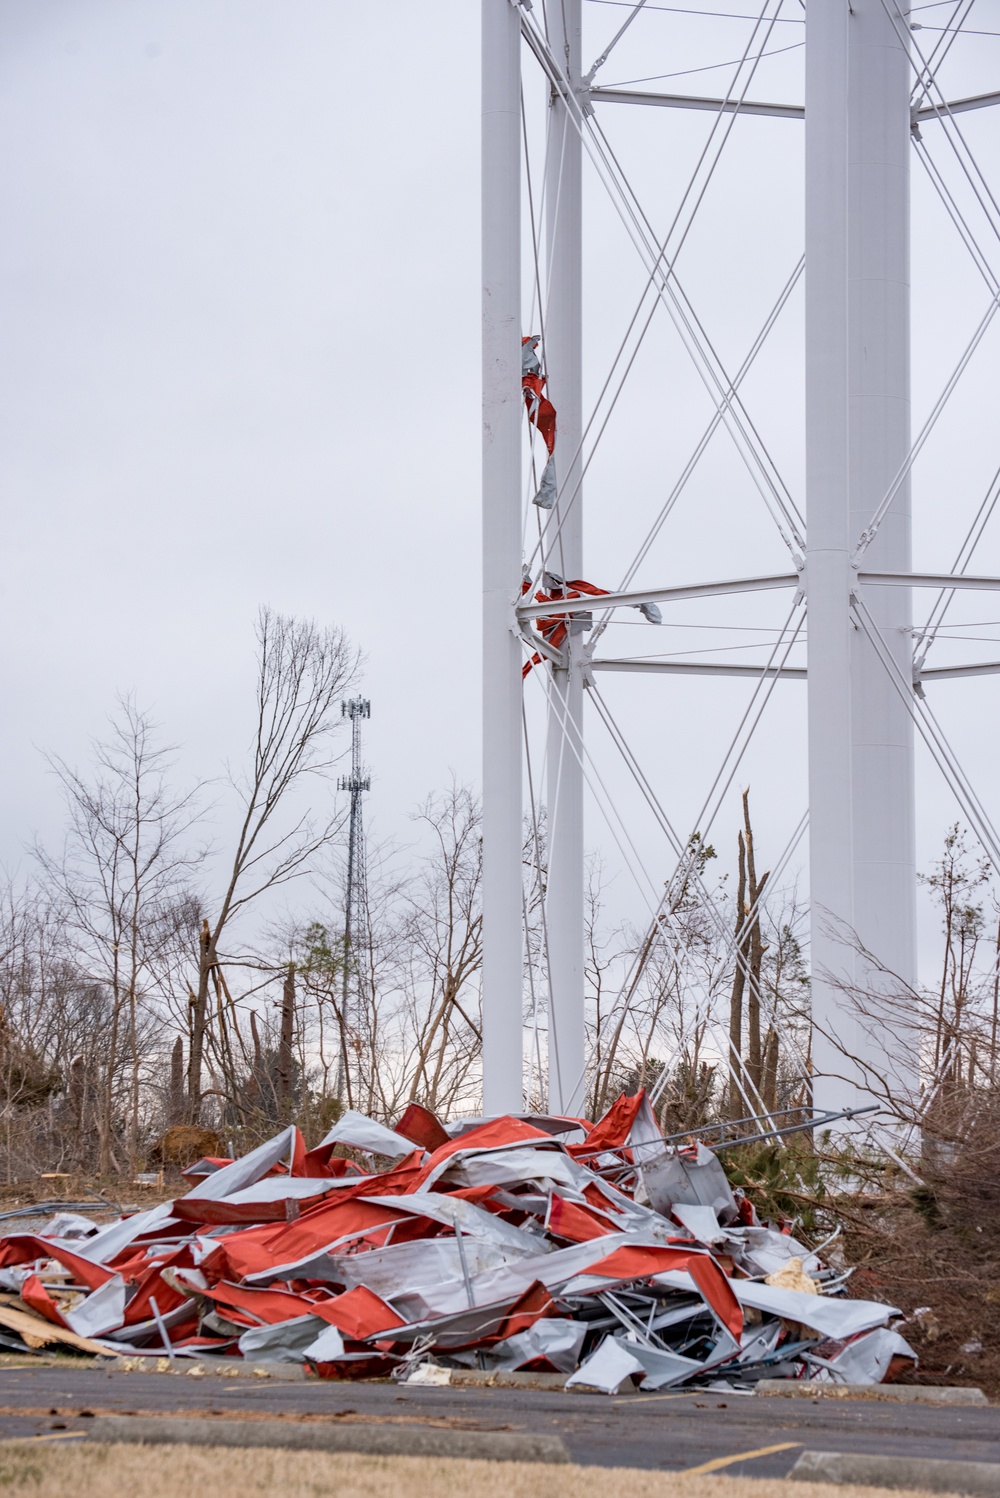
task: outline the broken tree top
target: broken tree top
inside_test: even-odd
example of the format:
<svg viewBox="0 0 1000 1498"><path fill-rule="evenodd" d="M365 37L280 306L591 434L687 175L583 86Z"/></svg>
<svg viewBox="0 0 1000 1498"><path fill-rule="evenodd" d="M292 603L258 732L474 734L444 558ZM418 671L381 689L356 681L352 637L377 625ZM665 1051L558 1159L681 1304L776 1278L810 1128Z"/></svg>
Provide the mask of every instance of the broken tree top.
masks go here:
<svg viewBox="0 0 1000 1498"><path fill-rule="evenodd" d="M193 1358L215 1355L308 1363L325 1377L410 1376L422 1363L564 1372L571 1383L613 1391L629 1377L652 1390L697 1382L747 1386L766 1376L877 1383L914 1354L890 1323L900 1313L887 1305L843 1298L844 1279L786 1232L761 1223L747 1198L731 1190L716 1154L701 1144L672 1149L662 1137L644 1092L619 1098L599 1122L509 1116L446 1126L414 1104L392 1129L351 1111L310 1151L294 1126L234 1162L205 1159L189 1172L198 1182L185 1196L99 1227L79 1212L59 1212L40 1233L11 1232L0 1239L0 1283L20 1299L0 1307L0 1345L24 1349L62 1341L85 1351ZM372 1161L369 1172L333 1153L345 1145Z"/></svg>

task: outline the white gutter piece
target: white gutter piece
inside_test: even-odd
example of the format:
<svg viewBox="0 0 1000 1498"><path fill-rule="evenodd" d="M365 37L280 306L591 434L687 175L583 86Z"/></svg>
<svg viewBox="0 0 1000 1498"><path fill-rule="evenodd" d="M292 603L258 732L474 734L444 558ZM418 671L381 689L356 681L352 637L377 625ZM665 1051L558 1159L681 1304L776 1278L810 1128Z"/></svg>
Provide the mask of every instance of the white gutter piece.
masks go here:
<svg viewBox="0 0 1000 1498"><path fill-rule="evenodd" d="M809 1294L754 1282L731 1279L730 1286L740 1303L789 1321L800 1323L826 1336L844 1338L885 1325L892 1318L903 1314L897 1308L879 1303Z"/></svg>
<svg viewBox="0 0 1000 1498"><path fill-rule="evenodd" d="M541 1319L524 1331L505 1339L485 1352L487 1367L512 1371L535 1359L545 1357L558 1371L571 1372L577 1367L580 1351L588 1330L588 1325L585 1321L554 1317ZM477 1353L469 1355L473 1366L478 1366L476 1361Z"/></svg>
<svg viewBox="0 0 1000 1498"><path fill-rule="evenodd" d="M239 1337L238 1346L243 1356L249 1358L259 1358L269 1361L302 1363L307 1355L307 1351L319 1338L328 1325L322 1318L312 1315L305 1315L277 1323L251 1328ZM339 1349L343 1353L342 1341Z"/></svg>
<svg viewBox="0 0 1000 1498"><path fill-rule="evenodd" d="M517 1260L472 1276L471 1285L476 1305L484 1305L514 1299L537 1280L550 1290L564 1286L576 1276L584 1274L590 1266L625 1245L648 1246L650 1239L633 1233L618 1233L525 1259ZM460 1277L422 1288L419 1296L425 1309L422 1319L438 1316L446 1316L459 1312L468 1301L465 1285ZM606 1277L595 1277L595 1288L610 1289L614 1282ZM357 1266L367 1255L358 1255L347 1261ZM466 1252L471 1246L471 1241L466 1241Z"/></svg>
<svg viewBox="0 0 1000 1498"><path fill-rule="evenodd" d="M626 1378L634 1374L646 1375L645 1367L634 1354L638 1349L634 1350L614 1336L608 1336L571 1377L566 1380L565 1387L581 1386L595 1388L609 1394L614 1394Z"/></svg>
<svg viewBox="0 0 1000 1498"><path fill-rule="evenodd" d="M371 1196L364 1199L374 1204L419 1215L462 1231L466 1235L504 1247L519 1255L531 1256L548 1251L550 1245L537 1233L529 1233L508 1223L493 1213L461 1198L433 1192L417 1192L396 1196Z"/></svg>
<svg viewBox="0 0 1000 1498"><path fill-rule="evenodd" d="M507 1146L495 1152L464 1153L458 1152L443 1163L444 1169L434 1173L434 1179L447 1173L450 1183L472 1187L492 1183L497 1185L546 1181L573 1186L577 1179L573 1162L560 1152L550 1147ZM429 1177L424 1186L432 1184Z"/></svg>
<svg viewBox="0 0 1000 1498"><path fill-rule="evenodd" d="M105 1346L117 1353L130 1350L137 1352L150 1351L147 1340L154 1336L157 1340L155 1351L162 1349L161 1334L161 1325L169 1330L185 1321L191 1314L191 1301L187 1300L171 1310L160 1315L159 1325L154 1317L137 1324L110 1330L97 1339Z"/></svg>
<svg viewBox="0 0 1000 1498"><path fill-rule="evenodd" d="M639 1151L637 1158L639 1164L652 1157L655 1152L663 1152L667 1150L666 1142L656 1120L647 1094L642 1100L631 1128L626 1143L627 1147Z"/></svg>
<svg viewBox="0 0 1000 1498"><path fill-rule="evenodd" d="M312 1344L305 1349L305 1357L317 1362L331 1362L343 1357L345 1352L343 1337L339 1329L331 1324L327 1324L323 1330Z"/></svg>
<svg viewBox="0 0 1000 1498"><path fill-rule="evenodd" d="M341 1267L348 1257L356 1257L352 1254L342 1255L337 1251L372 1232L370 1225L339 1236L327 1244L295 1260L273 1265L244 1277L245 1284L250 1287L265 1285L277 1280L299 1277L343 1284ZM409 1220L404 1214L388 1222L381 1224L378 1230L392 1228ZM217 1248L221 1237L200 1240ZM201 1262L206 1255L202 1252L195 1262Z"/></svg>
<svg viewBox="0 0 1000 1498"><path fill-rule="evenodd" d="M731 1278L728 1283L740 1303L792 1322L799 1323L826 1336L843 1339L885 1324L889 1320L902 1314L898 1309L881 1303L843 1299L789 1290L753 1281ZM683 1270L669 1270L653 1276L652 1283L701 1295L689 1273Z"/></svg>
<svg viewBox="0 0 1000 1498"><path fill-rule="evenodd" d="M717 1246L726 1239L726 1231L720 1226L716 1213L711 1206L675 1203L672 1208L672 1216L699 1242L708 1246Z"/></svg>
<svg viewBox="0 0 1000 1498"><path fill-rule="evenodd" d="M485 1336L494 1334L509 1314L511 1306L519 1291L491 1304L477 1304L473 1309L467 1306L458 1312L444 1316L435 1316L386 1329L383 1335L397 1342L414 1344L430 1338L435 1348L444 1349L453 1346L463 1348Z"/></svg>
<svg viewBox="0 0 1000 1498"><path fill-rule="evenodd" d="M279 1134L239 1159L215 1172L186 1193L186 1199L199 1199L220 1200L257 1182L278 1164L289 1162L296 1142L296 1130L293 1124Z"/></svg>
<svg viewBox="0 0 1000 1498"><path fill-rule="evenodd" d="M71 1241L67 1246L78 1256L94 1263L104 1263L114 1257L138 1238L171 1225L175 1224L187 1231L190 1225L180 1223L172 1217L172 1203L168 1202L119 1220L99 1229L97 1233L87 1239Z"/></svg>
<svg viewBox="0 0 1000 1498"><path fill-rule="evenodd" d="M321 1142L321 1146L337 1143L369 1153L393 1159L412 1153L421 1147L382 1124L354 1110L348 1110L332 1127Z"/></svg>
<svg viewBox="0 0 1000 1498"><path fill-rule="evenodd" d="M345 1254L338 1262L334 1273L348 1289L364 1284L385 1300L415 1299L418 1303L399 1313L408 1319L421 1319L425 1312L425 1298L436 1301L435 1290L444 1296L447 1310L469 1306L459 1246L455 1238L444 1237L397 1244L356 1254ZM468 1237L462 1244L467 1269L472 1278L506 1265L510 1252L499 1245ZM428 1302L427 1309L431 1313L436 1307Z"/></svg>
<svg viewBox="0 0 1000 1498"><path fill-rule="evenodd" d="M836 1381L850 1384L873 1385L883 1381L894 1356L903 1356L917 1362L917 1354L899 1333L883 1326L851 1342L832 1358L824 1360L812 1354L807 1356L807 1362L819 1364L822 1370L814 1377L817 1382Z"/></svg>
<svg viewBox="0 0 1000 1498"><path fill-rule="evenodd" d="M40 1231L39 1236L49 1239L57 1239L68 1244L72 1240L88 1237L98 1229L98 1224L91 1219L70 1211L62 1211L56 1213Z"/></svg>
<svg viewBox="0 0 1000 1498"><path fill-rule="evenodd" d="M277 1201L317 1197L338 1189L354 1186L372 1177L356 1176L329 1178L311 1178L282 1175L264 1179L244 1188L230 1192L224 1200L231 1205L250 1204L267 1204Z"/></svg>
<svg viewBox="0 0 1000 1498"><path fill-rule="evenodd" d="M63 1311L64 1319L72 1331L79 1336L92 1338L121 1327L125 1316L125 1285L121 1274L116 1274L71 1309Z"/></svg>
<svg viewBox="0 0 1000 1498"><path fill-rule="evenodd" d="M560 1143L555 1138L539 1139L527 1142L522 1140L485 1147L470 1146L464 1150L458 1150L442 1160L431 1170L423 1183L422 1189L427 1192L441 1178L447 1174L454 1181L453 1173L457 1167L478 1159L494 1161L505 1155L533 1155L538 1152L554 1159L561 1159L570 1170L576 1165ZM498 1176L482 1174L477 1180L475 1185L489 1181L501 1184L510 1180L555 1179L567 1184L572 1184L571 1177L560 1174L536 1176ZM474 1184L462 1177L458 1184ZM550 1164L552 1172L557 1171L558 1167Z"/></svg>
<svg viewBox="0 0 1000 1498"><path fill-rule="evenodd" d="M708 1362L701 1362L681 1355L672 1351L656 1348L626 1339L624 1344L646 1372L641 1387L645 1390L656 1390L682 1383L695 1374L711 1366L718 1358L713 1356Z"/></svg>

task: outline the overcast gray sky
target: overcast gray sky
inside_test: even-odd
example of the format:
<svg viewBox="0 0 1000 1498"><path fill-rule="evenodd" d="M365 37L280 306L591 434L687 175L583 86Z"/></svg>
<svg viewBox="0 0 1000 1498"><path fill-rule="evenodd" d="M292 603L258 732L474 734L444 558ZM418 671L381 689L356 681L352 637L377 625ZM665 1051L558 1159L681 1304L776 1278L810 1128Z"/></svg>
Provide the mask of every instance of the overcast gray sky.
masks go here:
<svg viewBox="0 0 1000 1498"><path fill-rule="evenodd" d="M373 788L368 811L381 835L408 837L407 811L452 772L472 782L479 776L479 355L478 6L474 0L155 0L2 0L0 10L0 475L5 520L2 679L5 723L0 858L14 866L34 833L55 837L62 815L41 748L81 763L120 691L133 688L183 750L183 775L211 775L249 739L253 616L259 603L343 624L366 653ZM685 253L681 274L726 359L738 362L801 250L801 127L793 121L740 120ZM614 587L710 409L668 325L655 323L587 481L588 576ZM749 692L744 683L603 678L602 687L679 825L687 826ZM998 329L986 338L915 475L915 562L945 570L995 468ZM718 439L639 580L672 583L786 565L783 552L730 450ZM914 165L914 425L920 424L983 309L987 294ZM740 56L747 23L648 6L600 75L607 84L657 75L657 87L709 94L725 86L726 69L690 73ZM605 107L600 120L660 228L707 133L710 115ZM595 393L642 282L642 269L596 183L587 185L588 391ZM791 682L776 688L774 712L736 783L753 783L761 838L776 853L804 808L804 692ZM801 297L794 299L746 390L752 410L801 501ZM996 815L996 678L936 686L934 702L991 812ZM756 97L801 100L802 8L788 0L752 90ZM943 80L951 97L1000 87L1000 38L983 34L955 44ZM670 871L665 849L595 730L595 754L655 881ZM1000 604L972 594L949 616L978 638L942 648L938 661L995 657ZM632 624L608 635L612 648L693 650L755 638ZM954 812L949 795L921 759L920 860L926 866ZM778 625L788 598L676 614L686 624ZM612 3L587 3L585 53L596 57L627 12ZM998 112L961 117L988 176L996 176ZM533 141L544 105L544 87L526 58L526 96ZM614 884L614 910L640 920L643 906L624 873ZM614 869L623 861L595 811L587 835ZM971 27L1000 32L1000 0L978 0ZM1000 571L996 526L973 570ZM712 833L728 849L735 831L733 804ZM949 9L926 6L925 28Z"/></svg>

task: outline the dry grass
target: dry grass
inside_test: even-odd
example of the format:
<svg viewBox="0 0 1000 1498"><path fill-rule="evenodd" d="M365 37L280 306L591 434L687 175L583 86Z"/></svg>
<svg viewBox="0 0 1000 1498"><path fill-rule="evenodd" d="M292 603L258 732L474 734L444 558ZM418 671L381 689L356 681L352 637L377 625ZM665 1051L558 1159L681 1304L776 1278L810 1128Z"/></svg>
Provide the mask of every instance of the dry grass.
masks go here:
<svg viewBox="0 0 1000 1498"><path fill-rule="evenodd" d="M844 1498L844 1489L830 1485L796 1483L775 1479L740 1479L590 1467L407 1457L385 1457L260 1449L227 1449L181 1446L49 1445L27 1441L0 1445L0 1489L6 1498L123 1498L189 1498L193 1492L238 1493L244 1498L320 1498L388 1498L399 1493L414 1498L534 1498L620 1498L626 1491L630 1498ZM853 1487L850 1498L890 1498L884 1488ZM895 1491L892 1498L917 1498L912 1492Z"/></svg>

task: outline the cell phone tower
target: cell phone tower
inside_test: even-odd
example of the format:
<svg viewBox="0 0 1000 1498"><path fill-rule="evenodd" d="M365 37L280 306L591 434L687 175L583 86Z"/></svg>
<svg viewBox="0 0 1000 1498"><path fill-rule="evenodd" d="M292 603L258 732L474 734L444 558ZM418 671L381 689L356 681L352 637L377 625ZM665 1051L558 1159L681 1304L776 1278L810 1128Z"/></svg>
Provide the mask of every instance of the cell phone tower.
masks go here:
<svg viewBox="0 0 1000 1498"><path fill-rule="evenodd" d="M357 697L342 702L342 718L350 718L352 735L352 765L350 775L339 777L337 789L350 793L348 852L344 899L344 925L339 1058L337 1077L337 1098L351 1107L354 1101L350 1063L352 1030L356 1022L355 1011L360 1008L358 991L359 977L358 953L365 950L367 930L366 871L362 796L370 790L371 781L362 764L361 723L370 718L370 701Z"/></svg>
<svg viewBox="0 0 1000 1498"><path fill-rule="evenodd" d="M998 660L927 665L946 610L969 589L1000 591L1000 577L970 574L969 564L1000 494L1000 469L980 505L961 452L951 450L951 491L937 499L935 522L970 512L950 543L931 530L932 570L913 570L910 478L1000 306L1000 198L970 147L969 113L1000 104L1000 91L949 96L949 59L973 0L954 0L938 24L896 0L764 0L730 16L747 28L699 70L726 81L712 95L647 91L657 79L684 76L665 36L659 53L655 28L680 6L570 0L482 0L483 452L483 977L484 1111L494 1114L522 1108L524 969L522 834L526 785L535 815L543 776L548 839L544 907L549 1109L581 1114L589 1063L584 1004L584 794L598 797L588 737L606 731L670 846L673 863L643 951L669 926L671 889L692 875L692 837L707 833L773 692L805 692L807 806L779 866L809 833L812 1056L802 1057L815 1108L849 1108L872 1101L874 1077L914 1082L918 1048L903 1016L895 1036L866 1023L849 995L878 989L887 973L902 993L917 989L914 740L922 741L994 867L1000 867L1000 835L926 699L936 680L998 673ZM804 130L804 243L787 248L788 282L742 355L710 337L683 248L721 156L751 120L763 166L768 164L768 131ZM624 577L582 596L584 490L610 418L653 316L711 410L646 537L638 530ZM652 693L667 692L680 675L746 677L749 700L718 767L695 765L709 789L695 825L679 826L611 710L617 673L639 673ZM960 330L962 356L941 370L918 349L933 394L926 417L910 425L910 187L911 161L926 173L926 199L971 257L982 314ZM755 595L785 602L768 624L777 643L759 666L595 649L626 610ZM659 533L718 430L755 507L754 541L776 553L768 571L725 577L712 567L721 532L700 512L702 572L674 580ZM586 283L584 189L618 218L642 289L610 369L596 368L589 409L583 383ZM804 485L786 479L765 440L747 375L803 281L804 263ZM704 124L704 146L682 194L665 199L660 172L642 192L625 170L629 143L655 118L662 161L671 163L669 126L685 122L684 144ZM797 49L804 60L804 96L765 102L752 92L761 59ZM638 77L602 86L608 58L632 29ZM531 420L555 462L540 486L524 483ZM534 761L522 690L545 694L546 741ZM722 1025L707 1016L720 1060L741 1087ZM532 160L530 100L545 110L544 144ZM614 494L617 535L637 524L635 507ZM726 237L740 255L739 215L729 215ZM748 1115L762 1112L760 1096L745 1096ZM554 406L556 443L540 402ZM914 597L929 604L915 622Z"/></svg>

